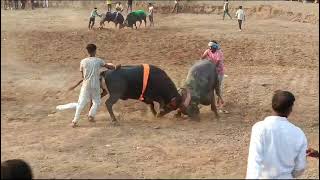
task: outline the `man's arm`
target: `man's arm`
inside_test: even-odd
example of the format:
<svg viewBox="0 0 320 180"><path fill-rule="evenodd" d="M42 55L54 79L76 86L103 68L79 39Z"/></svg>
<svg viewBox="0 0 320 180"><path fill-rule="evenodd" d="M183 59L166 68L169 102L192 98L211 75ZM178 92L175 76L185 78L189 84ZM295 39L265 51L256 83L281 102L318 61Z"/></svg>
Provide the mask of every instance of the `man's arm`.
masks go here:
<svg viewBox="0 0 320 180"><path fill-rule="evenodd" d="M263 155L263 135L261 131L263 131L259 128L259 124L255 124L252 129L252 134L251 134L249 150L248 161L247 168L246 179L258 179L260 176L262 167Z"/></svg>
<svg viewBox="0 0 320 180"><path fill-rule="evenodd" d="M102 67L106 67L105 68L114 70L115 69L119 69L121 66L121 64L117 65L113 65L112 63L104 63L106 64L102 65Z"/></svg>
<svg viewBox="0 0 320 180"><path fill-rule="evenodd" d="M207 57L208 51L209 50L206 50L201 57L201 59L205 59Z"/></svg>
<svg viewBox="0 0 320 180"><path fill-rule="evenodd" d="M292 175L294 178L298 178L297 177L302 175L306 167L306 157L307 153L306 155L307 147L307 141L305 135L304 136L303 143L302 145L299 153L295 160L295 165L294 169L292 173Z"/></svg>

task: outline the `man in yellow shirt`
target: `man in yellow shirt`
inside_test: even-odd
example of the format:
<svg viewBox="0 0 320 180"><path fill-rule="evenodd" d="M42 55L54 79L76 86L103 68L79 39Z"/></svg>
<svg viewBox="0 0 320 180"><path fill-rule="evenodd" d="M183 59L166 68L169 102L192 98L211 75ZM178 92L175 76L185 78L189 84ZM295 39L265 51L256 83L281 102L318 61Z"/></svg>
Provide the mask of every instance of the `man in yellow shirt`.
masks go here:
<svg viewBox="0 0 320 180"><path fill-rule="evenodd" d="M107 7L107 11L110 12L111 12L112 8L112 0L106 0Z"/></svg>

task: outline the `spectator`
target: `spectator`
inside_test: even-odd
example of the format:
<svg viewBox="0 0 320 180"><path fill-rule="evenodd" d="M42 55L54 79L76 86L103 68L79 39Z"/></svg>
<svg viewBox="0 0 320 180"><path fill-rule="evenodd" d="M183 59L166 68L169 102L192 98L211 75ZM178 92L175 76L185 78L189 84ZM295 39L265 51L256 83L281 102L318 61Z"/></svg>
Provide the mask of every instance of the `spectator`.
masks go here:
<svg viewBox="0 0 320 180"><path fill-rule="evenodd" d="M11 180L20 179L32 179L33 177L32 171L30 167L25 161L18 159L11 159L13 160L8 160L2 163L1 164L1 179L13 179Z"/></svg>
<svg viewBox="0 0 320 180"><path fill-rule="evenodd" d="M175 10L177 14L179 10L179 4L180 0L175 0L175 4L173 9L172 12L172 14Z"/></svg>
<svg viewBox="0 0 320 180"><path fill-rule="evenodd" d="M16 10L19 9L19 0L14 0L14 7Z"/></svg>
<svg viewBox="0 0 320 180"><path fill-rule="evenodd" d="M8 9L13 10L13 0L8 0Z"/></svg>
<svg viewBox="0 0 320 180"><path fill-rule="evenodd" d="M262 121L256 123L252 128L250 143L246 179L291 179L300 176L304 171L306 167L306 162L307 140L305 134L300 128L289 122L288 118L293 109L295 98L291 92L278 90L273 96L272 103L273 115L267 117Z"/></svg>
<svg viewBox="0 0 320 180"><path fill-rule="evenodd" d="M106 0L107 7L107 11L110 12L111 12L112 8L112 0Z"/></svg>
<svg viewBox="0 0 320 180"><path fill-rule="evenodd" d="M119 2L117 3L115 8L117 12L122 12L123 11L123 7L121 3L122 2Z"/></svg>
<svg viewBox="0 0 320 180"><path fill-rule="evenodd" d="M225 0L223 8L224 12L223 15L223 20L224 20L226 13L230 18L231 20L232 18L229 13L229 4L228 0Z"/></svg>
<svg viewBox="0 0 320 180"><path fill-rule="evenodd" d="M154 26L153 17L154 8L151 2L149 4L148 10L148 14L150 23L150 27L153 26Z"/></svg>
<svg viewBox="0 0 320 180"><path fill-rule="evenodd" d="M123 11L123 7L121 3L122 2L118 2L116 5L115 10L116 8L116 12L117 12L115 17L114 20L116 20L118 16L118 14L122 12Z"/></svg>
<svg viewBox="0 0 320 180"><path fill-rule="evenodd" d="M242 6L239 6L239 8L236 12L236 16L238 20L239 27L239 31L242 31L242 24L245 20L245 14L242 8Z"/></svg>
<svg viewBox="0 0 320 180"><path fill-rule="evenodd" d="M42 0L42 7L44 8L48 8L48 0Z"/></svg>
<svg viewBox="0 0 320 180"><path fill-rule="evenodd" d="M5 11L6 10L8 9L8 0L4 0L3 3L4 1L4 7L3 5Z"/></svg>
<svg viewBox="0 0 320 180"><path fill-rule="evenodd" d="M31 6L32 11L35 7L35 3L34 0L30 0Z"/></svg>
<svg viewBox="0 0 320 180"><path fill-rule="evenodd" d="M132 8L133 0L128 0L127 5L127 13L129 13L129 8L131 13L132 12Z"/></svg>
<svg viewBox="0 0 320 180"><path fill-rule="evenodd" d="M25 9L26 1L28 0L21 0L21 8L24 9Z"/></svg>

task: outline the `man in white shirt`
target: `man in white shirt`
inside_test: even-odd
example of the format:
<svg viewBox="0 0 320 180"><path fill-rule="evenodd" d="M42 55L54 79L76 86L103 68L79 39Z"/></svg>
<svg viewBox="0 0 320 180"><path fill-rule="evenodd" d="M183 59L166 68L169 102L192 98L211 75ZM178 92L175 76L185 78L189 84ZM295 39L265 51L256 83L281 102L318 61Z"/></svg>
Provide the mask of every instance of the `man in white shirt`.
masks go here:
<svg viewBox="0 0 320 180"><path fill-rule="evenodd" d="M150 23L150 27L153 26L154 26L153 17L153 15L154 11L153 13L154 8L151 2L149 4L148 11L149 9L148 14L148 15Z"/></svg>
<svg viewBox="0 0 320 180"><path fill-rule="evenodd" d="M236 11L236 15L235 16L237 17L239 26L239 31L242 31L242 22L246 21L245 20L245 14L243 8L242 10L242 6L239 6L239 9Z"/></svg>
<svg viewBox="0 0 320 180"><path fill-rule="evenodd" d="M122 2L119 2L117 3L115 8L117 13L116 14L115 19L114 17L115 22L117 18L119 13L121 13L123 11L123 7L121 3Z"/></svg>
<svg viewBox="0 0 320 180"><path fill-rule="evenodd" d="M257 122L252 128L252 132L250 142L248 161L246 179L290 179L295 178L301 175L306 167L306 160L307 140L305 135L301 129L289 122L287 118L292 111L295 99L294 95L287 91L280 91L276 91L272 99L272 107L275 115L266 117L263 121Z"/></svg>
<svg viewBox="0 0 320 180"><path fill-rule="evenodd" d="M181 0L175 0L175 4L173 9L172 12L172 14L175 10L177 14L178 12L180 7L179 6L179 1Z"/></svg>
<svg viewBox="0 0 320 180"><path fill-rule="evenodd" d="M225 0L223 8L224 12L223 13L223 20L224 20L226 13L230 18L231 20L232 18L229 13L229 4L228 0Z"/></svg>
<svg viewBox="0 0 320 180"><path fill-rule="evenodd" d="M80 118L80 114L85 105L89 102L92 101L92 105L89 112L89 116L88 117L89 121L94 122L94 118L101 101L100 86L100 74L99 70L103 67L110 69L116 69L120 66L115 66L108 64L105 63L102 59L95 57L96 53L96 45L92 44L88 44L86 48L88 52L89 55L90 56L80 61L80 71L82 75L83 80L82 84L83 83L81 88L77 106L75 116L72 122L72 127L78 126L77 125L77 124Z"/></svg>

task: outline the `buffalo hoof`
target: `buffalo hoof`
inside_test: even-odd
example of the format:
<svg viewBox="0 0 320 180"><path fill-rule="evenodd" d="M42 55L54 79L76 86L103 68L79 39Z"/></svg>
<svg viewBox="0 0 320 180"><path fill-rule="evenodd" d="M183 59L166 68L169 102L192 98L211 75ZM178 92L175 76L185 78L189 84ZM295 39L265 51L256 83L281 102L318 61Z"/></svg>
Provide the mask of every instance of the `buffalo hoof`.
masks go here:
<svg viewBox="0 0 320 180"><path fill-rule="evenodd" d="M89 122L94 123L96 122L94 118L90 116L89 115L88 120Z"/></svg>
<svg viewBox="0 0 320 180"><path fill-rule="evenodd" d="M117 121L111 121L112 126L120 126L120 123Z"/></svg>
<svg viewBox="0 0 320 180"><path fill-rule="evenodd" d="M158 113L154 116L157 118L159 118L163 116L163 115L160 114L162 113Z"/></svg>
<svg viewBox="0 0 320 180"><path fill-rule="evenodd" d="M173 116L176 118L181 118L182 117L180 113L178 113Z"/></svg>
<svg viewBox="0 0 320 180"><path fill-rule="evenodd" d="M76 123L74 122L73 122L71 124L72 129L73 128L80 126Z"/></svg>
<svg viewBox="0 0 320 180"><path fill-rule="evenodd" d="M200 116L198 115L194 115L196 116L191 116L190 119L191 121L195 121L199 122L200 120Z"/></svg>

